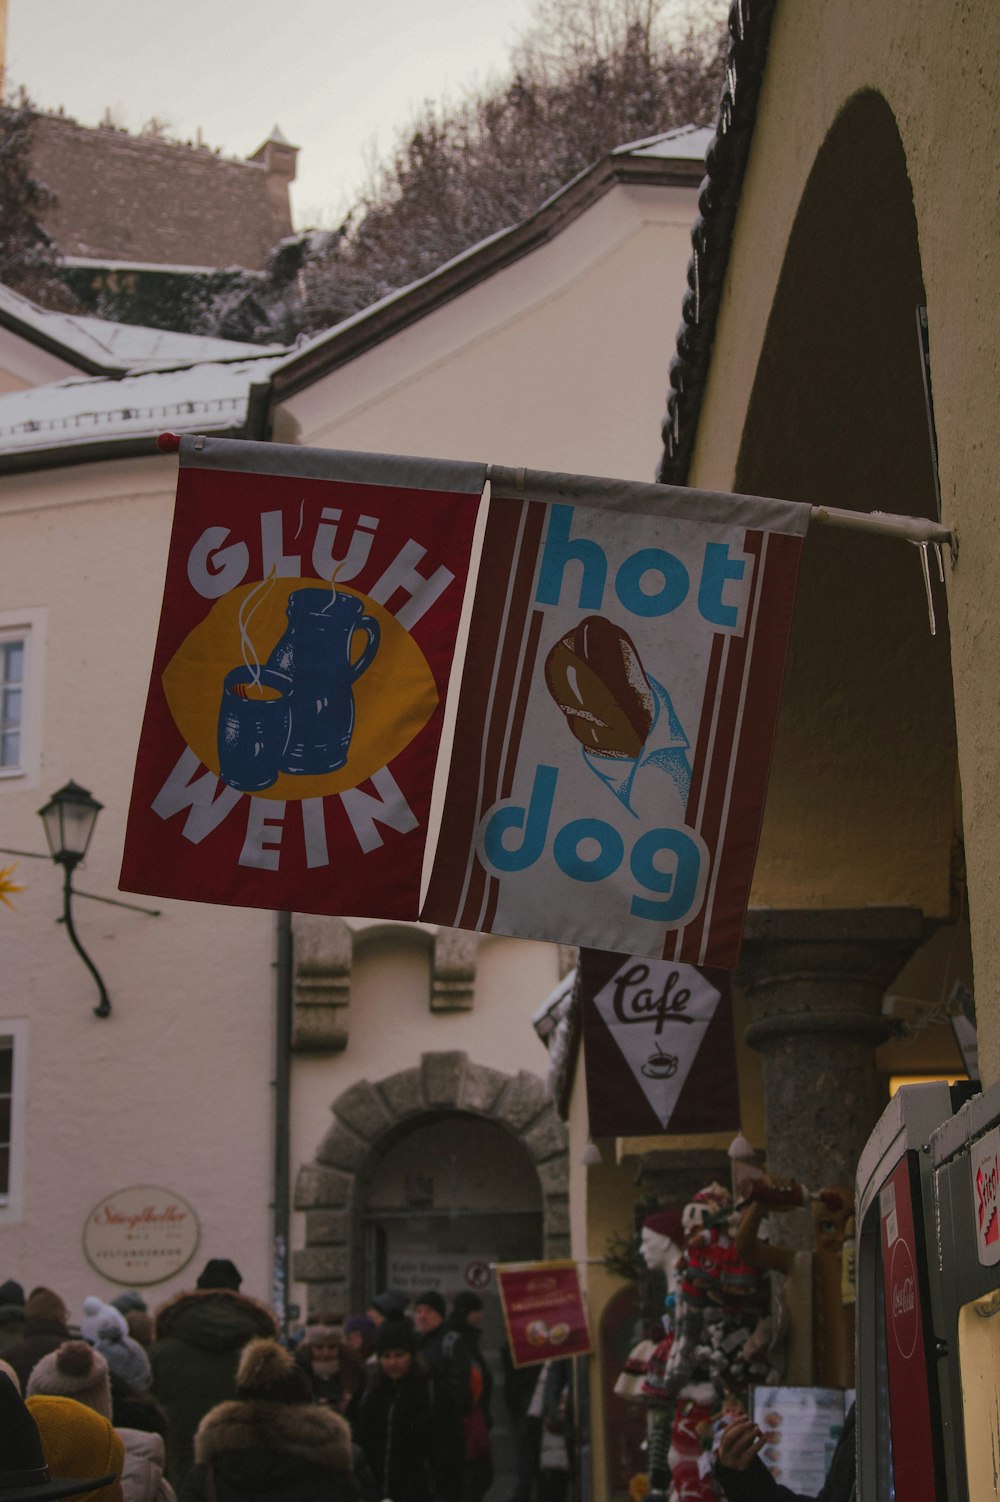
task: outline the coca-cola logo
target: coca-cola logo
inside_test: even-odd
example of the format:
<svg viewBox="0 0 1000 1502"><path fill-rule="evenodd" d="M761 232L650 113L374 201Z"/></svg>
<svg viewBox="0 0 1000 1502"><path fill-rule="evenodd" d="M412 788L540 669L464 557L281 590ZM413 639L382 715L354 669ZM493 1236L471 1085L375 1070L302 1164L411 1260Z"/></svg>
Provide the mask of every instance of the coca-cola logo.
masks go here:
<svg viewBox="0 0 1000 1502"><path fill-rule="evenodd" d="M890 1272L889 1311L894 1340L900 1356L907 1361L912 1357L916 1348L919 1326L917 1302L916 1276L910 1249L906 1241L900 1236L893 1245Z"/></svg>
<svg viewBox="0 0 1000 1502"><path fill-rule="evenodd" d="M985 1241L996 1240L996 1220L998 1185L1000 1185L1000 1166L996 1157L992 1156L978 1166L975 1178L978 1228Z"/></svg>

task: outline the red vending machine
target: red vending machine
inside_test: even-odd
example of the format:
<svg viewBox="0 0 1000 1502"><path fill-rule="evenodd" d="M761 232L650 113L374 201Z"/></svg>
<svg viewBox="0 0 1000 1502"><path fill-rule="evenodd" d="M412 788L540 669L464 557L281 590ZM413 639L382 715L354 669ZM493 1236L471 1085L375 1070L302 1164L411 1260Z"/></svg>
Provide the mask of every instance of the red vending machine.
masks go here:
<svg viewBox="0 0 1000 1502"><path fill-rule="evenodd" d="M1000 1404L994 1375L1000 1368L1000 1319L989 1322L1000 1310L1000 1228L995 1215L1000 1184L1000 1086L980 1094L978 1086L938 1083L901 1088L884 1112L860 1159L857 1180L857 1400L858 1498L863 1502L978 1502L1000 1498Z"/></svg>
<svg viewBox="0 0 1000 1502"><path fill-rule="evenodd" d="M936 1502L962 1494L948 1491L945 1435L942 1431L941 1339L943 1331L930 1143L933 1133L953 1115L961 1101L943 1081L900 1088L884 1112L859 1161L856 1195L857 1395L858 1495L863 1502Z"/></svg>

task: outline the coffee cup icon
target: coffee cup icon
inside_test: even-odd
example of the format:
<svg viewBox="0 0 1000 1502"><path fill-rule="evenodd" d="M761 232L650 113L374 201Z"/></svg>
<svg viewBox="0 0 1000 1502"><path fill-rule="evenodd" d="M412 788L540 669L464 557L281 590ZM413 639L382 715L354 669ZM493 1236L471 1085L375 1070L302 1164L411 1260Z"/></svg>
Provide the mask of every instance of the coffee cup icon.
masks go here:
<svg viewBox="0 0 1000 1502"><path fill-rule="evenodd" d="M656 1079L669 1079L676 1073L678 1066L678 1057L665 1053L658 1045L656 1050L641 1067L641 1071L645 1077Z"/></svg>

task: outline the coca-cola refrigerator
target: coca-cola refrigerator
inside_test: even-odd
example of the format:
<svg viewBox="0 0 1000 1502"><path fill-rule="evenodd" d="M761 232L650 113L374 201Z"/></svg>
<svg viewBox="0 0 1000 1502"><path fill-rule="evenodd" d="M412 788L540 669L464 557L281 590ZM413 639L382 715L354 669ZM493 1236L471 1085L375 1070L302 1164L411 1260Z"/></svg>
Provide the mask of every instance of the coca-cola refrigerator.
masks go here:
<svg viewBox="0 0 1000 1502"><path fill-rule="evenodd" d="M997 1191L1000 1180L1000 1086L980 1094L978 1085L934 1083L902 1087L890 1102L864 1150L858 1167L856 1274L858 1350L857 1375L858 1498L864 1502L975 1502L1000 1497L1000 1405L995 1378L1000 1371L1000 1230L997 1217Z"/></svg>

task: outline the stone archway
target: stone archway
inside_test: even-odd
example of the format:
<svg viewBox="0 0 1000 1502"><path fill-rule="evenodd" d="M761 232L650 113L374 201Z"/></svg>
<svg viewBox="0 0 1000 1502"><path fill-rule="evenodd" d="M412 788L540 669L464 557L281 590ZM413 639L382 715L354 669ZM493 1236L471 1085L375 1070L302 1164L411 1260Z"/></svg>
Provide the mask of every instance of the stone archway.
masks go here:
<svg viewBox="0 0 1000 1502"><path fill-rule="evenodd" d="M492 1121L509 1132L529 1154L538 1175L542 1197L545 1256L555 1258L569 1255L567 1132L540 1078L525 1069L513 1075L470 1061L464 1052L423 1053L420 1064L376 1082L357 1081L332 1102L333 1121L312 1161L298 1171L294 1209L305 1212L305 1246L293 1254L293 1278L307 1286L307 1318L322 1312L343 1316L357 1307L358 1221L358 1182L386 1139L408 1121L431 1115L466 1114Z"/></svg>

